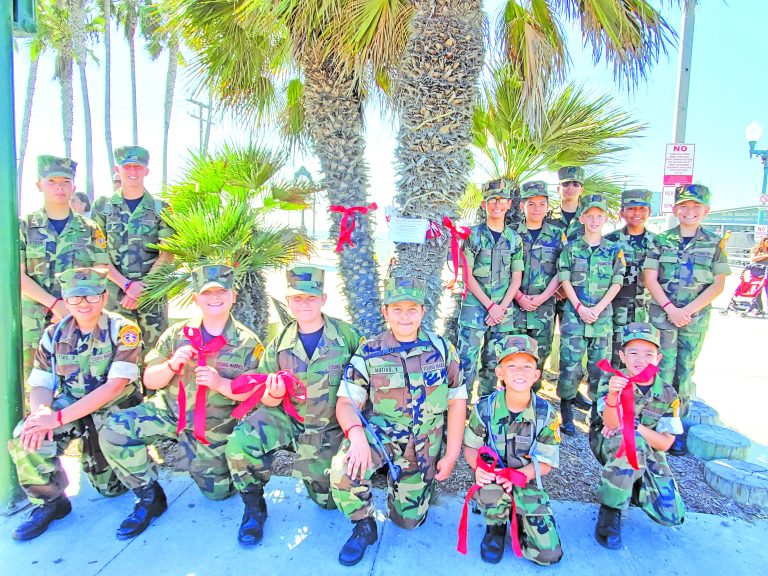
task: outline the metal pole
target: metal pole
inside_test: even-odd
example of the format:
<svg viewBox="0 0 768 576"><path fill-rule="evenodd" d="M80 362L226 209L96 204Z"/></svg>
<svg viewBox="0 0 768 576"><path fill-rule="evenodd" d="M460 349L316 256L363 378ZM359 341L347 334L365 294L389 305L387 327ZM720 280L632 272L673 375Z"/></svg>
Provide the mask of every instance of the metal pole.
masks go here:
<svg viewBox="0 0 768 576"><path fill-rule="evenodd" d="M676 144L685 142L690 78L691 70L695 15L696 0L685 0L682 13L682 25L680 54L678 76L678 81L674 122L673 140Z"/></svg>
<svg viewBox="0 0 768 576"><path fill-rule="evenodd" d="M0 315L0 332L3 336L0 340L0 446L5 447L12 434L15 425L21 417L20 354L21 329L20 322L20 283L18 205L16 189L16 158L15 145L12 32L12 0L0 0L0 85L6 86L6 97L0 99L0 279L0 308L4 313ZM20 492L15 469L7 451L3 448L0 452L0 505L8 506Z"/></svg>

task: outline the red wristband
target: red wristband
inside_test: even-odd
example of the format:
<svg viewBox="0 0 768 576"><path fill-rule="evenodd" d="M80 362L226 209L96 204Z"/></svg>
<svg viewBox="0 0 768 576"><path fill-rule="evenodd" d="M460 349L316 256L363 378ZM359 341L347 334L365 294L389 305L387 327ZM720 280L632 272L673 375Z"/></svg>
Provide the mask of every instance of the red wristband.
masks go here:
<svg viewBox="0 0 768 576"><path fill-rule="evenodd" d="M581 302L580 302L578 303L577 304L575 310L578 312L581 306L582 306Z"/></svg>
<svg viewBox="0 0 768 576"><path fill-rule="evenodd" d="M615 404L609 404L606 399L605 404L607 407L616 408L618 406L618 402Z"/></svg>
<svg viewBox="0 0 768 576"><path fill-rule="evenodd" d="M55 298L55 299L51 305L51 306L47 308L47 312L51 312L58 302L62 301L62 299L60 298Z"/></svg>
<svg viewBox="0 0 768 576"><path fill-rule="evenodd" d="M63 423L62 412L60 409L57 413L57 420L58 424L60 427L64 425Z"/></svg>
<svg viewBox="0 0 768 576"><path fill-rule="evenodd" d="M344 435L346 439L349 439L349 432L355 428L360 427L358 428L362 428L362 424L354 424L344 431Z"/></svg>
<svg viewBox="0 0 768 576"><path fill-rule="evenodd" d="M130 287L133 283L135 281L129 280L125 285L124 283L123 290L125 292L127 292Z"/></svg>
<svg viewBox="0 0 768 576"><path fill-rule="evenodd" d="M179 368L178 370L173 368L169 360L166 361L166 366L175 374L180 374L178 373L182 370Z"/></svg>
<svg viewBox="0 0 768 576"><path fill-rule="evenodd" d="M663 305L662 304L662 309L666 309L666 307L672 304L671 300L670 302L669 300L668 302Z"/></svg>
<svg viewBox="0 0 768 576"><path fill-rule="evenodd" d="M490 311L496 304L495 302L491 302L489 306L487 307L487 311L491 312Z"/></svg>

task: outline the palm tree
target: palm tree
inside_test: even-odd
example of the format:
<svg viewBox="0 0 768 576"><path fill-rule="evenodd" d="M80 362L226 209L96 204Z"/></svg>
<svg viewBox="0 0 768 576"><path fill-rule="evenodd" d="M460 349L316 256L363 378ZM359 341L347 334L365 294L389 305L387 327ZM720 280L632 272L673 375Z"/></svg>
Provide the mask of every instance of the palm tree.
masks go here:
<svg viewBox="0 0 768 576"><path fill-rule="evenodd" d="M65 156L71 157L72 141L72 131L74 119L73 98L73 73L74 51L72 43L72 29L69 24L71 17L69 9L71 0L52 0L49 6L51 30L51 45L56 50L55 69L54 77L59 81L61 96L61 108L62 128Z"/></svg>
<svg viewBox="0 0 768 576"><path fill-rule="evenodd" d="M104 23L104 43L105 47L104 64L104 118L105 142L110 171L114 169L115 164L114 159L111 126L111 42L112 20L112 0L102 0L101 6Z"/></svg>
<svg viewBox="0 0 768 576"><path fill-rule="evenodd" d="M144 305L170 298L179 298L188 303L191 294L190 270L203 263L227 263L235 268L239 294L233 313L242 322L253 329L263 340L266 336L269 301L265 294L264 270L285 266L300 256L308 256L313 248L310 240L302 233L280 225L269 224L277 210L303 210L308 204L307 198L316 190L302 182L280 180L276 175L285 163L285 155L252 144L245 146L227 145L210 155L196 155L191 158L180 182L167 188L166 197L172 209L161 216L176 232L161 242L160 247L174 255L173 262L157 268L147 278L147 292L140 303Z"/></svg>

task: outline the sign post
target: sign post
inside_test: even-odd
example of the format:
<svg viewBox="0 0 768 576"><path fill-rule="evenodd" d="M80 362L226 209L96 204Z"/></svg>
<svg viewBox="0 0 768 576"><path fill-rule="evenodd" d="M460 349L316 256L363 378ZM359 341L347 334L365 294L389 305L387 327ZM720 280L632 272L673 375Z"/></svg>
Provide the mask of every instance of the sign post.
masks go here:
<svg viewBox="0 0 768 576"><path fill-rule="evenodd" d="M695 144L673 143L666 146L663 183L662 202L661 213L666 214L671 213L674 205L674 191L677 186L691 184L693 183L693 172L695 153Z"/></svg>

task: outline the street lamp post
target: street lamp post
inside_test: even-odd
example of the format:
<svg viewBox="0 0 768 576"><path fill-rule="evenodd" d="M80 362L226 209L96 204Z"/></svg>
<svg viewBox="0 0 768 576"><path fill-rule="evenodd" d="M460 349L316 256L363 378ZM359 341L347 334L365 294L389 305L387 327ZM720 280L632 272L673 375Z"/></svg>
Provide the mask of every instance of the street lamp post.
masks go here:
<svg viewBox="0 0 768 576"><path fill-rule="evenodd" d="M760 150L756 149L757 141L762 137L762 128L757 122L753 122L747 126L745 131L747 142L748 140L750 158L757 155L761 159L763 167L763 178L761 195L765 197L768 185L768 165L767 161L768 155L768 150Z"/></svg>

